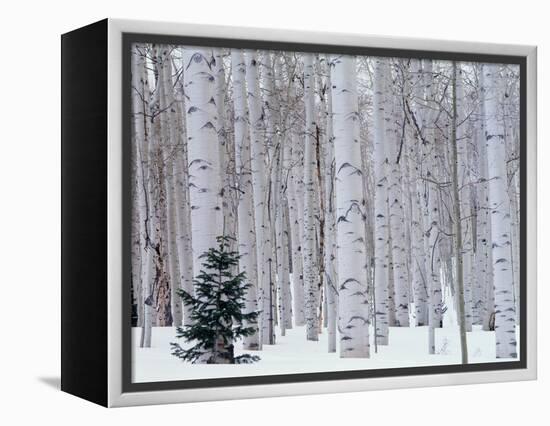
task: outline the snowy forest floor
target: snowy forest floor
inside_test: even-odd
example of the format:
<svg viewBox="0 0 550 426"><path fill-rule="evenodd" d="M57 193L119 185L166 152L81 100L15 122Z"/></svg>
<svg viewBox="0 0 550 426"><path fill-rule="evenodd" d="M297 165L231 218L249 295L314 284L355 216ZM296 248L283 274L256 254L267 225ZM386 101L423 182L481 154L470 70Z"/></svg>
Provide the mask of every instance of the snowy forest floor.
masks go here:
<svg viewBox="0 0 550 426"><path fill-rule="evenodd" d="M264 345L263 350L258 352L242 351L240 342L236 344L236 354L251 353L259 355L262 359L255 364L241 365L205 365L185 363L171 354L170 342L178 342L184 347L189 346L184 342L175 338L176 330L172 327L154 327L152 333L152 348L139 348L140 328L133 328L133 343L132 370L133 382L145 382L230 377L354 370L459 364L461 359L459 332L454 313L450 309L444 316L443 328L436 329L436 355L428 355L428 327L390 328L390 345L378 347L378 353L374 353L374 346L371 341L371 359L341 359L337 353L327 353L327 333L324 329L317 342L305 340L305 327L297 327L287 331L286 337L280 336L277 329L277 345ZM481 326L474 326L473 331L468 334L469 363L508 361L495 358L495 333L481 330Z"/></svg>

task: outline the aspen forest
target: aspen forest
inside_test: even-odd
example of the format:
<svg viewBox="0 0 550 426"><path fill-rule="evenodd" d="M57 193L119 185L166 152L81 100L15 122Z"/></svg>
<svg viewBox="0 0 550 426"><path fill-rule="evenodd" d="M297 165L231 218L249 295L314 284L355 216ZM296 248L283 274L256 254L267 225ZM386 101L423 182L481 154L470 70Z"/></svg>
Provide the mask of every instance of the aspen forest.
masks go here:
<svg viewBox="0 0 550 426"><path fill-rule="evenodd" d="M354 56L335 54L135 43L131 51L131 272L133 381L145 381L514 361L519 359L520 233L520 71L517 65L396 57ZM223 305L226 310L216 321L228 333L214 332L209 313ZM202 335L211 345L189 352ZM213 293L231 284L231 293ZM208 294L220 301L217 306L207 301Z"/></svg>

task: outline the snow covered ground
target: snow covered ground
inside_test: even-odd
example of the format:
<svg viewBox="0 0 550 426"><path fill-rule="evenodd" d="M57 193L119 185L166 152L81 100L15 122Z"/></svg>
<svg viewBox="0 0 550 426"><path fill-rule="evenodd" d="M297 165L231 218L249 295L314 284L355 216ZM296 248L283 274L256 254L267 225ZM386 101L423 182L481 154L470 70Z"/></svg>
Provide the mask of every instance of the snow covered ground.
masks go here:
<svg viewBox="0 0 550 426"><path fill-rule="evenodd" d="M305 341L305 327L297 327L288 331L285 337L277 336L277 344L272 346L265 345L263 350L255 353L261 357L261 361L250 365L197 365L184 362L170 354L170 342L177 342L185 346L183 341L175 339L175 329L170 327L158 327L153 329L151 348L138 348L140 328L133 328L134 351L132 358L133 382L145 382L247 376L353 370L456 364L460 363L460 345L458 327L452 325L454 318L447 314L443 329L436 329L436 355L428 355L428 327L406 328L390 328L390 345L385 347L379 347L378 353L374 353L374 347L371 341L371 359L340 359L338 353L327 353L327 334L325 329L318 342ZM485 332L475 325L473 332L468 334L469 363L477 363L501 361L495 358L495 339L494 332ZM237 354L245 353L236 344Z"/></svg>

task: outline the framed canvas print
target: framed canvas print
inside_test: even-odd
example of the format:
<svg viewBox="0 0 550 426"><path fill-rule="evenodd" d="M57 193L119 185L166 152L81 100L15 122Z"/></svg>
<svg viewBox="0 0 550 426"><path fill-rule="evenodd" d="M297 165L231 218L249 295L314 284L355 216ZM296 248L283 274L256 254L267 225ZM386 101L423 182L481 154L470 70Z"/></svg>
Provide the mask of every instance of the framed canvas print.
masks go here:
<svg viewBox="0 0 550 426"><path fill-rule="evenodd" d="M534 379L536 375L536 55L535 47L115 20L107 19L62 36L62 389L105 406L114 406Z"/></svg>

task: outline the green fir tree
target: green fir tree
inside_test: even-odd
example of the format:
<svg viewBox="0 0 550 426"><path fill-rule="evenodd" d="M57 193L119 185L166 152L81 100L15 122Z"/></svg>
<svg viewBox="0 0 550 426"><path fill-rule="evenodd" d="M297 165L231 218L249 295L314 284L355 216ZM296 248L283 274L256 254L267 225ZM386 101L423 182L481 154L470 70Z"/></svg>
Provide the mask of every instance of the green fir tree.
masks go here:
<svg viewBox="0 0 550 426"><path fill-rule="evenodd" d="M244 271L235 275L231 272L237 268L240 255L236 252L229 249L229 237L222 236L217 237L218 247L209 249L199 257L203 258L202 268L194 281L194 296L179 288L178 293L187 308L191 310L192 324L177 328L177 338L182 338L195 345L186 350L177 343L171 343L172 349L172 354L183 360L193 363L220 364L229 364L252 363L261 359L257 356L246 354L234 357L234 343L243 337L253 334L257 330L250 324L256 324L259 312L243 313L245 306L244 302L247 289L253 284L246 282L246 276Z"/></svg>

